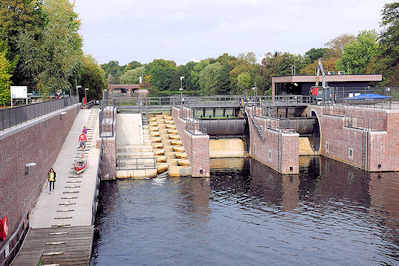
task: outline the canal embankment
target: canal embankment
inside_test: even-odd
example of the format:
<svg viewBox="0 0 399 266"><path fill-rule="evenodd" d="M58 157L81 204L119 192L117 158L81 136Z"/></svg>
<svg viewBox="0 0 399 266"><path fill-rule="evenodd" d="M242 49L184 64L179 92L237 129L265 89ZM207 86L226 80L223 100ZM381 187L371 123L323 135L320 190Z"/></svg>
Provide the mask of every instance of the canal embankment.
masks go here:
<svg viewBox="0 0 399 266"><path fill-rule="evenodd" d="M35 264L38 257L43 264L88 264L91 256L91 245L93 237L93 225L96 213L99 182L98 173L100 158L100 149L96 145L96 141L99 135L98 128L98 109L86 109L79 112L52 167L56 173L55 189L50 192L47 183L43 186L37 203L31 214L30 225L30 230L22 247L13 265ZM83 159L87 161L88 168L81 174L74 173L74 164L77 159ZM88 128L86 149L79 149L78 137L81 133L84 125Z"/></svg>
<svg viewBox="0 0 399 266"><path fill-rule="evenodd" d="M47 172L54 163L58 155L80 109L80 104L75 104L44 115L40 116L4 130L0 131L0 215L8 217L9 225L9 235L7 239L0 242L0 264L4 262L7 264L16 251L19 241L23 239L23 231L26 231L29 226L29 214L37 200L47 179Z"/></svg>

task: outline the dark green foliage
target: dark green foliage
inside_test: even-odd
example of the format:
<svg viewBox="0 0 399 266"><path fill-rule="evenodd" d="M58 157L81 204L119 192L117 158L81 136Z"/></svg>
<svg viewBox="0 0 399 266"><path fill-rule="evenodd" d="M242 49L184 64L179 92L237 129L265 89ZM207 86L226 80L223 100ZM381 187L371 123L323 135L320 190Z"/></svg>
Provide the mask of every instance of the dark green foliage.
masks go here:
<svg viewBox="0 0 399 266"><path fill-rule="evenodd" d="M377 72L383 73L384 77L383 84L388 84L392 85L397 86L399 85L399 2L393 2L385 5L382 11L382 20L381 25L384 26L384 31L380 34L379 39L379 46L380 48L377 53L377 58L375 63L372 69Z"/></svg>
<svg viewBox="0 0 399 266"><path fill-rule="evenodd" d="M176 63L173 61L161 59L156 59L150 63L145 66L145 71L146 75L150 75L150 82L153 88L155 88L160 91L168 90L169 89L176 88L180 87L179 83L180 81L177 76L177 70Z"/></svg>
<svg viewBox="0 0 399 266"><path fill-rule="evenodd" d="M79 83L84 88L89 88L88 95L87 94L88 101L92 100L101 99L102 97L102 92L106 87L106 83L103 70L92 56L83 56L81 61L82 63L80 70L81 75Z"/></svg>
<svg viewBox="0 0 399 266"><path fill-rule="evenodd" d="M305 52L304 56L308 63L311 63L318 59L323 57L326 54L327 48L311 48L311 49L306 52Z"/></svg>
<svg viewBox="0 0 399 266"><path fill-rule="evenodd" d="M123 73L123 67L119 65L119 62L117 61L111 61L109 62L101 65L101 66L105 73L105 78L107 79L108 83L116 84L120 83L120 77Z"/></svg>

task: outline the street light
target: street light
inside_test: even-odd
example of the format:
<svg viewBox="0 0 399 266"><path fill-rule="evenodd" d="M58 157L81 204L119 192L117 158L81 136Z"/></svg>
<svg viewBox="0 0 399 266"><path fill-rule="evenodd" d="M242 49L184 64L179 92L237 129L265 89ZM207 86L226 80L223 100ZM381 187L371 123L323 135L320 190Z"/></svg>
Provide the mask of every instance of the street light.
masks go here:
<svg viewBox="0 0 399 266"><path fill-rule="evenodd" d="M87 104L87 92L89 89L90 88L85 88L85 104Z"/></svg>
<svg viewBox="0 0 399 266"><path fill-rule="evenodd" d="M179 88L181 99L181 103L183 103L182 93L183 91L183 82L184 76L181 76L180 79L181 83L180 90Z"/></svg>
<svg viewBox="0 0 399 266"><path fill-rule="evenodd" d="M77 98L79 95L78 90L83 87L81 85L77 85L76 88L76 94Z"/></svg>
<svg viewBox="0 0 399 266"><path fill-rule="evenodd" d="M254 96L257 97L257 90L256 83L255 81L254 87L251 89L254 90Z"/></svg>

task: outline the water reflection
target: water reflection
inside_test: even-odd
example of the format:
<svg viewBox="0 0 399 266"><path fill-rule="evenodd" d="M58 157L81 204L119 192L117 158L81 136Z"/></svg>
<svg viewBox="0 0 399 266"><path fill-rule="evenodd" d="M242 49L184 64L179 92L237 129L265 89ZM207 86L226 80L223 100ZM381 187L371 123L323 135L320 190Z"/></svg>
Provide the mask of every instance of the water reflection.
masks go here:
<svg viewBox="0 0 399 266"><path fill-rule="evenodd" d="M145 181L131 181L102 183L100 209L96 221L96 228L99 233L94 245L94 258L92 264L105 265L129 265L138 264L161 265L207 265L211 264L232 265L257 265L261 264L280 265L369 265L382 264L393 265L399 263L399 202L397 198L399 190L399 173L368 173L329 159L318 157L300 157L300 175L282 175L256 161L250 160L219 160L213 163L214 168L210 178L177 178L173 179L161 178ZM227 164L233 169L224 169Z"/></svg>
<svg viewBox="0 0 399 266"><path fill-rule="evenodd" d="M373 173L369 175L370 180L369 187L369 192L371 199L371 207L369 211L371 217L373 221L383 224L387 227L383 236L392 241L397 245L399 245L399 202L398 198L399 192L399 177L398 173ZM397 258L399 258L399 254L397 253Z"/></svg>
<svg viewBox="0 0 399 266"><path fill-rule="evenodd" d="M189 215L194 215L203 222L207 221L210 210L209 206L210 184L209 179L205 178L197 178L195 179L185 179L181 183L179 187L179 191L182 196L183 197L179 197L184 201L180 203L186 207L184 209L178 208L178 210Z"/></svg>

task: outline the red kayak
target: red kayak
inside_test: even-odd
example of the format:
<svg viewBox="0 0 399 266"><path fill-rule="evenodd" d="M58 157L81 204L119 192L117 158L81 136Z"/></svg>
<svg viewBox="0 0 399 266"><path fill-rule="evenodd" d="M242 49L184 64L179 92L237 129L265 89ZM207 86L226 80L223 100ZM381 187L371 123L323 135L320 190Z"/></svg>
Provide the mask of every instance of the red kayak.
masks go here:
<svg viewBox="0 0 399 266"><path fill-rule="evenodd" d="M76 174L80 174L84 172L86 170L87 166L87 160L82 159L78 159L80 160L75 161L74 166L74 170Z"/></svg>

